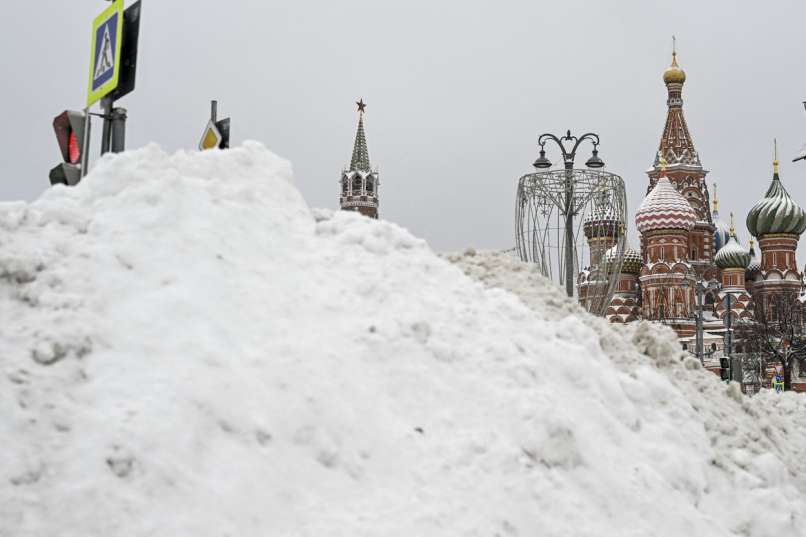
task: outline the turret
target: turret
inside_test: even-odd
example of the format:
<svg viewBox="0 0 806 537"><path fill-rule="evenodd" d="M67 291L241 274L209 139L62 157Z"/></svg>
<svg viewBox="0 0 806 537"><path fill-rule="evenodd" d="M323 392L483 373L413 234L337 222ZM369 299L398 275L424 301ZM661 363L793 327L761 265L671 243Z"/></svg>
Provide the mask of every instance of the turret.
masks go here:
<svg viewBox="0 0 806 537"><path fill-rule="evenodd" d="M731 225L729 229L729 238L727 242L718 252L715 257L715 264L722 270L722 284L724 289L736 289L744 291L745 287L745 272L751 260L751 256L750 252L739 244L733 224L733 214L731 214Z"/></svg>
<svg viewBox="0 0 806 537"><path fill-rule="evenodd" d="M796 258L796 251L800 235L806 230L806 212L794 201L781 183L776 146L776 158L773 163L773 179L765 195L748 213L746 223L749 232L758 238L761 255L760 269L753 285L753 294L757 304L763 303L765 296L777 293L798 293L800 288L800 278Z"/></svg>

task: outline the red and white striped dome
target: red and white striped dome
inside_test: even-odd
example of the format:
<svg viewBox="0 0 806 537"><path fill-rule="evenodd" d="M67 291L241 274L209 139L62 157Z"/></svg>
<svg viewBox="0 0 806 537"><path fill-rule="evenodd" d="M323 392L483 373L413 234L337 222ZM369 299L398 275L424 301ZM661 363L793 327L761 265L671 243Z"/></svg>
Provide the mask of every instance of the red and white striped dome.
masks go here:
<svg viewBox="0 0 806 537"><path fill-rule="evenodd" d="M637 229L642 233L654 230L675 229L689 230L693 228L697 219L696 213L686 200L669 181L666 176L659 178L654 188L644 199L636 212L635 221Z"/></svg>

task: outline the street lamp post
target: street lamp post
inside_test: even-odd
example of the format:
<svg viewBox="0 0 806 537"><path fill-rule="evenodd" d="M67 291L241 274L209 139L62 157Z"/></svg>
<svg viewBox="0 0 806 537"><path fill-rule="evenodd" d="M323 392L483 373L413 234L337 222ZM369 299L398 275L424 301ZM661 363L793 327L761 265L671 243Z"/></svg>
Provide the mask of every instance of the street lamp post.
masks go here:
<svg viewBox="0 0 806 537"><path fill-rule="evenodd" d="M705 288L703 283L700 279L696 284L697 305L696 324L696 354L702 365L704 365L704 352L703 329L703 295Z"/></svg>
<svg viewBox="0 0 806 537"><path fill-rule="evenodd" d="M539 158L533 164L535 168L542 169L551 167L552 163L545 155L545 143L552 140L561 149L565 171L565 198L562 210L565 220L565 239L564 243L565 283L567 296L572 297L574 285L574 245L573 218L575 213L574 200L574 192L573 169L577 149L584 140L590 140L593 146L592 156L586 162L586 166L590 168L602 168L605 164L598 155L599 136L594 133L586 133L579 137L572 136L569 129L565 136L559 137L549 133L541 134L538 141L540 148ZM570 152L566 147L566 142L571 147Z"/></svg>

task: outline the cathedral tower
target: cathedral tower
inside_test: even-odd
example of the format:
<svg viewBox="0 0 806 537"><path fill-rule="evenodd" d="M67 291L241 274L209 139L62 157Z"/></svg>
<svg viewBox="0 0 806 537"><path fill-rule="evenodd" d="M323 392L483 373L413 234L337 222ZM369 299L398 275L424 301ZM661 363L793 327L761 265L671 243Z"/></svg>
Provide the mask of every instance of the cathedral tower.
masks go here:
<svg viewBox="0 0 806 537"><path fill-rule="evenodd" d="M356 103L358 107L359 118L350 167L342 171L341 184L340 207L343 210L357 211L366 216L378 219L378 191L379 181L377 169L373 171L370 164L363 120L366 104L361 100Z"/></svg>
<svg viewBox="0 0 806 537"><path fill-rule="evenodd" d="M686 79L685 73L677 63L676 50L672 50L672 64L664 71L663 80L667 89L667 116L664 129L652 168L647 171L650 181L647 192L653 189L661 174L661 158L667 162L666 175L669 181L681 194L696 213L695 224L688 233L688 251L686 255L699 279L716 280L719 272L713 263L715 227L713 223L709 205L709 195L705 178L708 172L702 166L699 155L695 147L683 113L682 89Z"/></svg>
<svg viewBox="0 0 806 537"><path fill-rule="evenodd" d="M665 160L660 157L660 175L654 186L644 199L636 212L635 221L643 247L643 266L639 280L642 294L642 318L649 320L676 321L680 326L673 326L680 335L692 328L686 325L694 305L694 291L697 279L687 255L691 247L689 239L698 217L697 213L666 176Z"/></svg>
<svg viewBox="0 0 806 537"><path fill-rule="evenodd" d="M772 182L765 195L749 212L746 220L747 228L752 235L758 237L761 254L761 262L752 285L752 294L757 307L764 307L769 296L775 294L789 294L797 296L800 290L801 276L797 268L796 251L800 236L806 229L806 213L790 196L782 184L779 175L777 158L773 164L774 172Z"/></svg>

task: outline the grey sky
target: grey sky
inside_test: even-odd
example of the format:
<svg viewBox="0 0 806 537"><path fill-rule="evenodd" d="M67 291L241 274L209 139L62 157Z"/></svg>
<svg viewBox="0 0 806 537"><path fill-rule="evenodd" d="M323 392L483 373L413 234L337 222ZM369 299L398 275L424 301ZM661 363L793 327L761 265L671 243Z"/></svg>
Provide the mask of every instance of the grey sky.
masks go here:
<svg viewBox="0 0 806 537"><path fill-rule="evenodd" d="M293 162L299 186L311 206L337 207L339 169L349 161L357 118L353 102L362 96L368 104L366 126L371 162L381 171L381 215L427 239L438 251L465 247L506 248L513 246L513 205L516 179L532 169L538 133L593 130L602 136L601 156L627 183L631 214L644 195L650 166L664 126L666 93L660 76L670 62L671 34L677 34L679 61L688 78L683 93L687 121L711 182L718 181L721 213L737 212L741 239L746 242L745 214L767 189L771 175L772 137L778 137L784 184L797 201L806 205L806 163L791 164L792 157L806 139L806 70L804 66L806 3L802 1L574 1L482 2L466 1L351 1L144 0L137 90L118 104L129 109L128 147L137 147L154 140L168 150L195 147L206 121L211 97L220 100L220 115L233 117L233 144L254 138ZM4 31L0 33L0 93L6 128L0 131L0 200L32 199L48 186L47 171L60 160L50 122L62 108L81 108L86 97L91 20L108 4L100 0L42 0L4 3ZM100 123L94 124L92 155L98 154Z"/></svg>

